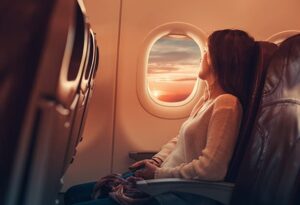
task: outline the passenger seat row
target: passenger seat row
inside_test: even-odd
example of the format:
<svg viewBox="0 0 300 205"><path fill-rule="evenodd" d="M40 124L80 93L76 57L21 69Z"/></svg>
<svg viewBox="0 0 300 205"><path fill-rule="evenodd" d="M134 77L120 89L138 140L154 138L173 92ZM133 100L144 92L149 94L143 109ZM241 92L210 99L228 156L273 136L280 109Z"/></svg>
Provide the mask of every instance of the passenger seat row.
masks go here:
<svg viewBox="0 0 300 205"><path fill-rule="evenodd" d="M31 0L23 3L14 4L8 3L7 11L1 14L1 22L6 22L9 31L1 34L1 45L0 82L0 116L1 120L0 127L0 162L1 168L0 187L0 204L7 205L53 205L62 184L61 178L75 155L77 145L81 139L89 102L93 91L99 56L95 36L88 23L82 5L73 0L39 2Z"/></svg>

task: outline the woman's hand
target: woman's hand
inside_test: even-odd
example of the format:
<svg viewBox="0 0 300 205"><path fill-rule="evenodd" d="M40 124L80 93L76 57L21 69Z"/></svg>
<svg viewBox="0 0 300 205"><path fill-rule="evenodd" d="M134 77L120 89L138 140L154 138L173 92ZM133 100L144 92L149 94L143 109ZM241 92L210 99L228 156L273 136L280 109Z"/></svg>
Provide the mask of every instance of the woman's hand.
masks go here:
<svg viewBox="0 0 300 205"><path fill-rule="evenodd" d="M138 170L133 174L137 177L142 177L144 179L153 179L155 174L155 172L158 167L152 163L151 162L150 160L142 160L144 161L140 161L140 163L143 163L144 167L141 169ZM138 164L141 165L143 164Z"/></svg>
<svg viewBox="0 0 300 205"><path fill-rule="evenodd" d="M156 167L160 167L160 166L162 162L162 160L156 157L155 158L142 160L137 162L133 164L129 167L130 170L135 169L139 169L138 167L144 166L142 165L145 164L145 162L148 162L156 166Z"/></svg>
<svg viewBox="0 0 300 205"><path fill-rule="evenodd" d="M129 167L129 169L135 172L135 176L141 177L145 179L153 179L154 177L155 170L161 166L162 160L158 158L155 158L151 159L147 159L139 161L133 164Z"/></svg>

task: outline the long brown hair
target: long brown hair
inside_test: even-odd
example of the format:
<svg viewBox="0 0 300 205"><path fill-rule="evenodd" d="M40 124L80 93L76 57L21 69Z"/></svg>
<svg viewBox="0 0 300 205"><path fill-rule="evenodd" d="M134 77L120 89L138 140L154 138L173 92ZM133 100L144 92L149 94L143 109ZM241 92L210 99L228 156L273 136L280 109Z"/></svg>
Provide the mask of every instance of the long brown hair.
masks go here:
<svg viewBox="0 0 300 205"><path fill-rule="evenodd" d="M256 63L257 63L258 47L254 39L245 32L240 30L235 30L227 29L213 32L208 39L208 46L212 67L217 79L224 91L234 95L239 98L243 106L247 106L249 95L251 88L251 83L254 75Z"/></svg>

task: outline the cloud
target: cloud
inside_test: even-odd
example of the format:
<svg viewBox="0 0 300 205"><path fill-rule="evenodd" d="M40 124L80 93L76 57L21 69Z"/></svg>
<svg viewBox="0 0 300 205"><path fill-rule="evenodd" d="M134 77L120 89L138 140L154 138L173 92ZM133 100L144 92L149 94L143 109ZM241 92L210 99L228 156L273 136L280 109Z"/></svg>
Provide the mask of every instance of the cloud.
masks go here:
<svg viewBox="0 0 300 205"><path fill-rule="evenodd" d="M196 62L200 62L200 56L197 55L197 54L190 52L185 52L173 50L174 51L160 51L156 53L152 54L150 53L148 62L151 63L155 62L156 63L164 63L181 64L185 62L189 62L191 61Z"/></svg>
<svg viewBox="0 0 300 205"><path fill-rule="evenodd" d="M195 81L197 80L197 76L179 76L175 77L165 77L167 78L161 77L151 77L153 78L149 77L148 79L149 81L162 82L180 82Z"/></svg>
<svg viewBox="0 0 300 205"><path fill-rule="evenodd" d="M186 77L184 78L179 78L172 80L175 81L196 81L197 79L197 77Z"/></svg>
<svg viewBox="0 0 300 205"><path fill-rule="evenodd" d="M192 80L195 81L198 77L198 72L179 72L175 73L155 73L149 74L147 75L147 79L151 81L157 81L155 82L161 81L168 82L177 81L188 81Z"/></svg>
<svg viewBox="0 0 300 205"><path fill-rule="evenodd" d="M199 65L168 65L168 66L152 64L148 66L148 70L147 74L149 75L154 74L168 74L166 75L175 74L193 74L198 73L199 69Z"/></svg>
<svg viewBox="0 0 300 205"><path fill-rule="evenodd" d="M150 52L148 62L148 74L161 73L172 73L176 72L179 73L183 73L192 72L193 73L198 70L200 63L201 58L200 49L196 42L189 38L183 36L179 37L175 37L165 36L157 41L153 46Z"/></svg>
<svg viewBox="0 0 300 205"><path fill-rule="evenodd" d="M160 73L158 74L163 73L167 73L179 71L179 68L175 67L160 67L156 65L149 65L148 68L148 74L153 74Z"/></svg>
<svg viewBox="0 0 300 205"><path fill-rule="evenodd" d="M167 36L165 36L155 42L151 49L154 53L161 51L171 51L188 52L198 53L200 56L200 49L197 43L193 40L189 38L181 39L175 38L171 38Z"/></svg>

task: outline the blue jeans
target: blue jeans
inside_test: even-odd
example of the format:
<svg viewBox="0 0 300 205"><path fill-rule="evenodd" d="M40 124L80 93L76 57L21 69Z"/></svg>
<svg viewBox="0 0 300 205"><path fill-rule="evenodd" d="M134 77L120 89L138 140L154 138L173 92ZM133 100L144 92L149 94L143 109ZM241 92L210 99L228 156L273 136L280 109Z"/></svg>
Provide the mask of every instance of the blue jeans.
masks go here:
<svg viewBox="0 0 300 205"><path fill-rule="evenodd" d="M74 186L67 190L67 191L64 196L65 205L71 205L83 202L87 202L92 200L95 201L91 198L91 194L95 185L95 182L91 182L89 183L81 184Z"/></svg>
<svg viewBox="0 0 300 205"><path fill-rule="evenodd" d="M91 198L91 194L93 190L94 186L96 182L87 183L78 185L72 187L66 192L64 197L65 205L120 205L112 199L108 197L95 200ZM166 193L157 196L146 205L171 205L169 204L176 205L198 205L202 203L215 205L219 203L216 202L203 197L191 194L185 193Z"/></svg>
<svg viewBox="0 0 300 205"><path fill-rule="evenodd" d="M72 187L65 193L64 198L65 205L119 205L117 202L112 199L108 197L97 199L95 200L91 198L91 194L96 183L97 182L89 182L91 183L87 183L78 185ZM151 205L158 205L154 198L153 200L146 204Z"/></svg>

